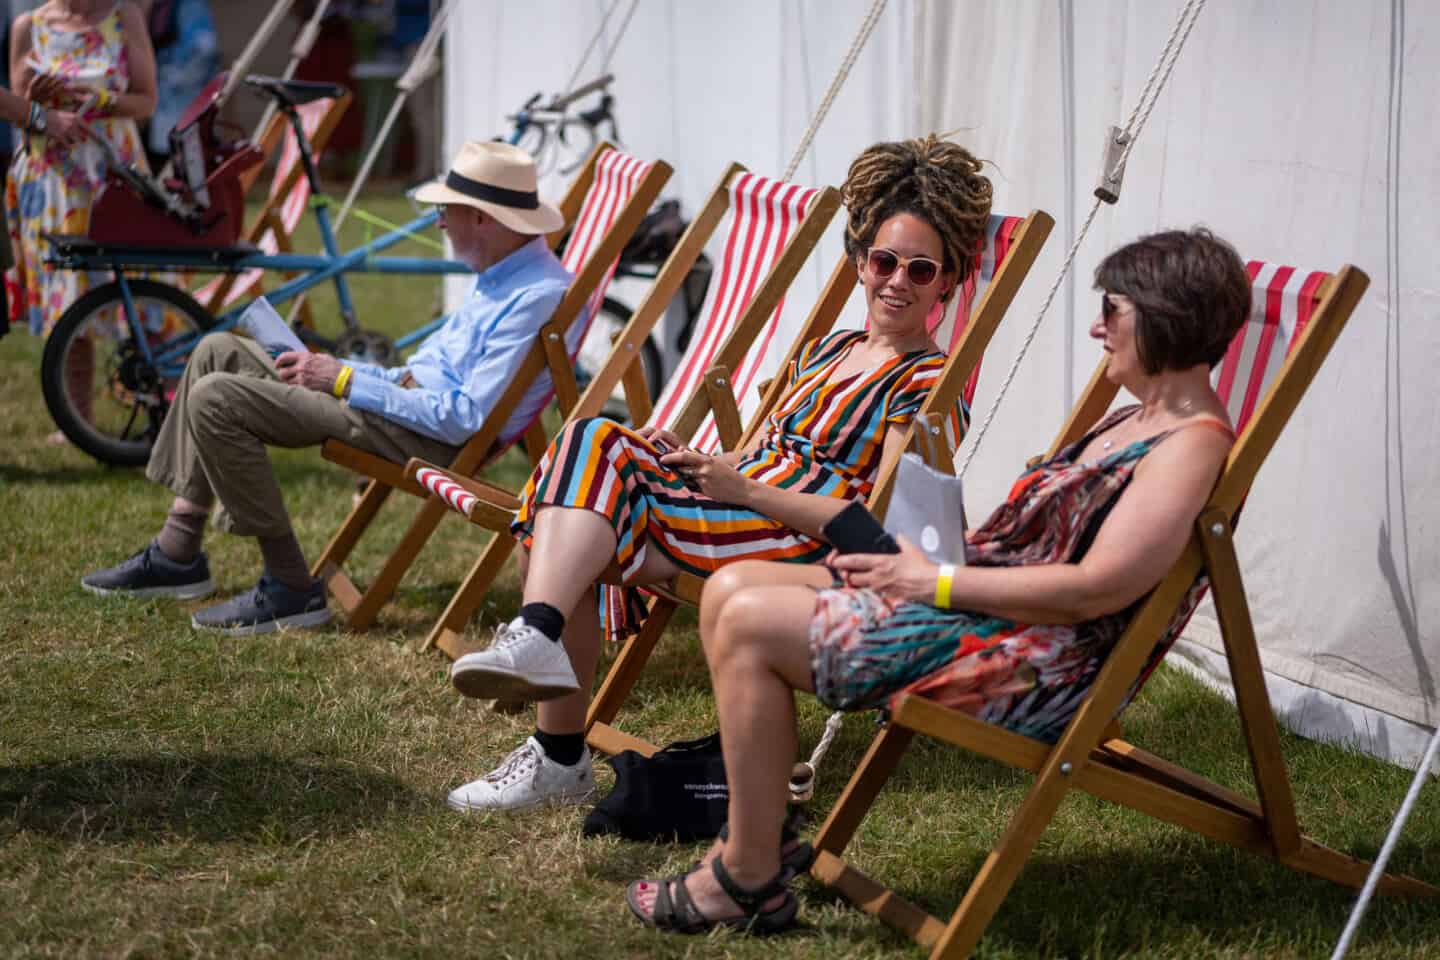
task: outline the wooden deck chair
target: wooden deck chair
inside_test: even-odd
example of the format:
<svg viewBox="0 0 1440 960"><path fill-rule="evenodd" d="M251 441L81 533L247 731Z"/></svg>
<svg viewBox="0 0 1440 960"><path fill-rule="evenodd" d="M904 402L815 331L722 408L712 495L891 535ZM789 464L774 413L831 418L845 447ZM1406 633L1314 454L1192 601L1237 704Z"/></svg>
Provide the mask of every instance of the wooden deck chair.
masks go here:
<svg viewBox="0 0 1440 960"><path fill-rule="evenodd" d="M951 347L944 369L908 429L906 443L943 468L952 471L950 451L959 437L947 431L958 399L971 399L980 358L1053 227L1053 219L1041 210L1024 217L991 216L984 245L970 279L951 304L935 333ZM588 745L612 756L628 748L649 756L657 745L617 729L612 723L680 603L698 604L705 580L682 573L670 589L654 590L658 594L640 631L626 641L591 704L586 727ZM842 255L816 304L780 368L785 370L806 342L831 330L858 279L852 259ZM899 459L882 465L868 504L883 515ZM781 377L772 382L741 443L749 442L785 388Z"/></svg>
<svg viewBox="0 0 1440 960"><path fill-rule="evenodd" d="M267 158L280 146L267 198L241 238L267 254L293 251L292 237L309 205L311 190L300 161L300 153L293 130L284 114L276 111L256 145ZM348 91L339 97L319 99L296 107L304 131L317 161L352 99ZM227 307L252 293L257 294L265 271L256 269L236 274L221 274L195 290L195 296L210 313L217 315ZM247 193L262 169L257 165L241 178ZM302 320L308 326L313 326L307 306L302 305Z"/></svg>
<svg viewBox="0 0 1440 960"><path fill-rule="evenodd" d="M646 163L601 142L593 151L560 205L567 225L573 224L562 262L575 278L521 366L480 429L465 443L449 467L459 475L470 477L521 436L533 460L538 461L548 443L540 420L545 403L536 407L522 435L509 436L502 432L537 377L548 374L562 413L568 413L577 404L578 392L566 332L579 323L579 337L571 337L577 349L600 304L624 247L672 173L664 161ZM372 479L370 484L314 565L314 575L322 579L343 610L352 629L369 627L448 509L446 503L405 478L403 465L381 459L335 439L322 446L323 456ZM394 488L426 500L368 589L361 594L342 567ZM560 241L563 231L549 237L552 247Z"/></svg>
<svg viewBox="0 0 1440 960"><path fill-rule="evenodd" d="M1334 276L1251 262L1256 307L1217 372L1217 386L1235 419L1238 437L1183 555L1141 606L1096 679L1093 688L1058 741L1052 746L983 722L920 697L903 695L892 700L890 722L874 741L814 841L818 856L811 875L931 949L931 957L961 957L971 953L1067 791L1075 788L1306 872L1357 887L1364 883L1366 865L1301 835L1232 540L1234 518L1259 468L1369 283L1365 273L1345 265ZM937 919L846 863L842 852L915 734L920 732L1039 775L948 922ZM1214 595L1259 799L1255 802L1123 741L1113 720L1193 610L1208 580ZM1080 438L1107 410L1117 389L1104 378L1103 360L1050 452ZM1437 894L1434 888L1408 877L1386 876L1380 887L1391 892Z"/></svg>
<svg viewBox="0 0 1440 960"><path fill-rule="evenodd" d="M812 189L761 177L734 163L726 170L659 273L654 286L624 329L575 411L575 418L597 416L617 385L624 382L631 422L663 426L710 449L731 449L740 437L737 397L749 392L779 323L786 291L840 205L834 188ZM520 503L514 493L412 460L406 476L437 492L457 510L495 533L426 641L455 659L466 651L461 634L515 544L508 527ZM638 349L728 211L732 214L719 261L686 354L652 410L645 388Z"/></svg>

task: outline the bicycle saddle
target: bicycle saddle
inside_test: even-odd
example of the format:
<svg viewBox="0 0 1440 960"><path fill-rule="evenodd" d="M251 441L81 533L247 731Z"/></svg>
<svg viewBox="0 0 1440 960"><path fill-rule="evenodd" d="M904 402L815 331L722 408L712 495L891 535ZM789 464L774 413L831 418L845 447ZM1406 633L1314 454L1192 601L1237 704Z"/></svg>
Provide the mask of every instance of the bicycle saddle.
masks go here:
<svg viewBox="0 0 1440 960"><path fill-rule="evenodd" d="M250 75L245 78L246 84L268 93L283 105L296 106L326 98L336 98L345 93L347 88L340 84L324 82L285 80L281 78L258 75Z"/></svg>

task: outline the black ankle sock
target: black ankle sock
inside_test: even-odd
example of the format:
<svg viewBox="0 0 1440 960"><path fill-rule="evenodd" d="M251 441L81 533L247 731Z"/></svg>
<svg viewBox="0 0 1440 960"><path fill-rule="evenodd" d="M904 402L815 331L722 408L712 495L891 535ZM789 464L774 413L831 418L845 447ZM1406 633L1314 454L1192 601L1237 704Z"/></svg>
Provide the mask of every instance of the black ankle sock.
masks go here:
<svg viewBox="0 0 1440 960"><path fill-rule="evenodd" d="M538 630L553 641L559 642L564 628L565 618L558 609L549 604L541 602L524 603L519 612L519 616L525 624Z"/></svg>
<svg viewBox="0 0 1440 960"><path fill-rule="evenodd" d="M561 765L572 766L580 761L585 746L583 733L563 734L552 734L541 731L537 728L533 736L539 743L549 759Z"/></svg>

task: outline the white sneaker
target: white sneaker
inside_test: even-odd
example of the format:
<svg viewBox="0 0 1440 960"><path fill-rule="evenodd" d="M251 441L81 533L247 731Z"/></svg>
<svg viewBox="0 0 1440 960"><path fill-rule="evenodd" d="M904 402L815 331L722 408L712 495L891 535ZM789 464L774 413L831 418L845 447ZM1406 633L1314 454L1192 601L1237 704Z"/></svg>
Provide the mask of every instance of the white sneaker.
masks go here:
<svg viewBox="0 0 1440 960"><path fill-rule="evenodd" d="M477 699L524 700L537 701L550 699L578 692L579 684L563 644L551 640L538 630L517 618L508 624L499 625L490 648L462 656L451 666L451 684L463 695Z"/></svg>
<svg viewBox="0 0 1440 960"><path fill-rule="evenodd" d="M533 736L510 754L498 768L479 779L456 789L448 795L447 802L450 807L463 812L519 810L542 805L570 805L584 803L594 792L595 784L590 753L587 746L574 766L564 766L550 759Z"/></svg>

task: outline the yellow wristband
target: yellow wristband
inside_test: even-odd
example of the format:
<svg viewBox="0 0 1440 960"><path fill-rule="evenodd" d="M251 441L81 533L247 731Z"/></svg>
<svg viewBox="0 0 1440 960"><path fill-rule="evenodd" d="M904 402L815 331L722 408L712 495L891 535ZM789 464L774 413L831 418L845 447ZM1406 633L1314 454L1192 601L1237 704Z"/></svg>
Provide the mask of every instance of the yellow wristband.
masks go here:
<svg viewBox="0 0 1440 960"><path fill-rule="evenodd" d="M337 398L343 399L345 395L345 391L352 374L352 368L343 365L339 374L338 374L332 389L333 395Z"/></svg>
<svg viewBox="0 0 1440 960"><path fill-rule="evenodd" d="M941 609L949 609L951 605L951 592L953 579L956 567L952 564L944 564L940 566L935 587L934 606Z"/></svg>

